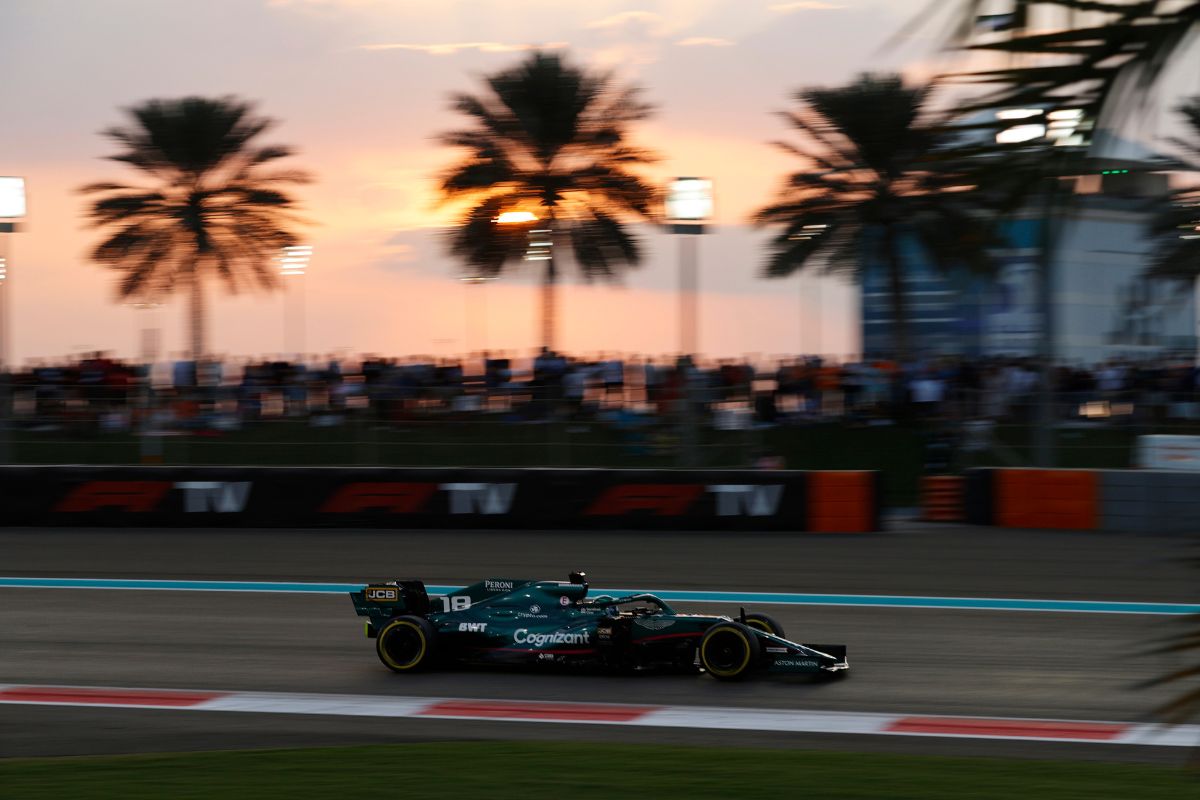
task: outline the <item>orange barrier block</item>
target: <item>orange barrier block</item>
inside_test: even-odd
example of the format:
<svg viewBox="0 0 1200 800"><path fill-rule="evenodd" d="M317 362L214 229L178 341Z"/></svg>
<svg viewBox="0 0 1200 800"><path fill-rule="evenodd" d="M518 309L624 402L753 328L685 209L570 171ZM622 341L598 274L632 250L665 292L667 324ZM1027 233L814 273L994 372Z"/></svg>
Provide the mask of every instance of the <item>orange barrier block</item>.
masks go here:
<svg viewBox="0 0 1200 800"><path fill-rule="evenodd" d="M873 530L875 517L874 473L863 471L813 472L808 475L807 488L807 506L808 530L815 532L867 532Z"/></svg>
<svg viewBox="0 0 1200 800"><path fill-rule="evenodd" d="M964 502L965 479L960 476L928 476L922 479L922 518L927 521L942 521L955 522L965 519Z"/></svg>
<svg viewBox="0 0 1200 800"><path fill-rule="evenodd" d="M994 513L996 524L1005 527L1088 530L1098 528L1099 516L1099 481L1097 472L1082 470L999 469L994 472Z"/></svg>

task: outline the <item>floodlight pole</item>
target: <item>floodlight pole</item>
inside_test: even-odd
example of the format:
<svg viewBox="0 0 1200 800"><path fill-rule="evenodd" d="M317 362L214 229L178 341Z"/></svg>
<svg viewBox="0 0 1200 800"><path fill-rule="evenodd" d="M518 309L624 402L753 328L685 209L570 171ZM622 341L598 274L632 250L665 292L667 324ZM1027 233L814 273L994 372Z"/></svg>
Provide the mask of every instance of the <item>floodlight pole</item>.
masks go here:
<svg viewBox="0 0 1200 800"><path fill-rule="evenodd" d="M488 278L481 275L471 275L460 279L464 285L465 295L464 309L465 313L465 346L470 350L472 341L476 343L480 352L488 350L487 339L487 309L485 288ZM477 336L472 332L473 322L477 322L479 330ZM479 308L475 309L472 300L473 296Z"/></svg>
<svg viewBox="0 0 1200 800"><path fill-rule="evenodd" d="M8 302L9 289L12 267L9 244L10 235L17 230L16 222L0 222L0 464L9 464L13 463L9 426L11 421L12 403L10 372L10 330Z"/></svg>
<svg viewBox="0 0 1200 800"><path fill-rule="evenodd" d="M7 307L8 287L12 267L9 249L9 235L17 230L14 222L0 222L0 372L8 373L10 357L9 316Z"/></svg>
<svg viewBox="0 0 1200 800"><path fill-rule="evenodd" d="M155 406L154 385L154 368L159 356L161 332L158 310L162 304L153 295L143 301L130 304L135 311L136 329L138 333L140 357L145 372L139 399L141 410L140 427L136 429L139 439L139 451L142 464L163 464L162 440L155 430L154 419Z"/></svg>
<svg viewBox="0 0 1200 800"><path fill-rule="evenodd" d="M305 350L305 319L306 303L305 288L307 268L312 255L313 249L311 245L298 245L282 248L279 258L280 264L280 275L284 282L284 315L283 346L285 353L290 351L291 355L298 361L302 360Z"/></svg>
<svg viewBox="0 0 1200 800"><path fill-rule="evenodd" d="M712 182L706 179L682 176L673 180L669 185L666 197L666 215L671 233L680 236L679 255L680 268L679 281L679 323L680 327L679 350L681 355L695 356L698 351L698 237L705 232L705 224L712 216Z"/></svg>
<svg viewBox="0 0 1200 800"><path fill-rule="evenodd" d="M676 368L684 371L681 375L681 412L680 419L682 447L682 467L693 468L699 466L698 445L698 435L695 416L695 355L697 351L698 325L697 303L698 285L698 239L704 228L699 224L673 224L670 230L680 238L680 277L679 281L680 357Z"/></svg>
<svg viewBox="0 0 1200 800"><path fill-rule="evenodd" d="M1042 468L1053 468L1057 463L1058 425L1056 366L1058 354L1056 337L1058 312L1055 295L1058 252L1063 233L1069 221L1067 217L1073 212L1074 185L1064 186L1064 174L1069 164L1070 149L1062 147L1056 163L1052 163L1044 179L1044 209L1041 224L1040 260L1037 278L1037 302L1040 319L1040 334L1037 353L1039 362L1038 387L1036 396L1033 453L1035 466Z"/></svg>
<svg viewBox="0 0 1200 800"><path fill-rule="evenodd" d="M698 236L694 234L685 234L680 236L679 314L680 326L680 353L693 356L698 350Z"/></svg>
<svg viewBox="0 0 1200 800"><path fill-rule="evenodd" d="M303 274L290 281L291 285L287 293L290 312L290 320L288 326L290 330L289 341L293 355L297 360L301 360L306 350L306 278Z"/></svg>
<svg viewBox="0 0 1200 800"><path fill-rule="evenodd" d="M698 436L696 413L696 355L699 349L698 336L698 239L705 231L705 224L712 216L712 181L699 178L676 178L669 186L666 195L666 215L671 233L680 237L679 252L679 293L680 357L677 362L681 384L680 409L681 467L694 468L699 465Z"/></svg>
<svg viewBox="0 0 1200 800"><path fill-rule="evenodd" d="M26 217L25 183L23 178L11 176L0 177L0 464L9 464L13 462L9 432L9 424L12 411L11 383L9 379L11 351L8 305L9 284L11 279L12 266L8 245L8 236L18 230L18 222Z"/></svg>

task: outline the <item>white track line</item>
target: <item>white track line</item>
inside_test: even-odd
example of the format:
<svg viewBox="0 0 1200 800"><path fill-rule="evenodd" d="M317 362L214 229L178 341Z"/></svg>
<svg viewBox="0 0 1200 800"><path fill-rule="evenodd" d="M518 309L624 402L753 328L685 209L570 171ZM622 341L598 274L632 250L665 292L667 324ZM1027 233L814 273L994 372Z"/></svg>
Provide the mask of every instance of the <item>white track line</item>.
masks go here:
<svg viewBox="0 0 1200 800"><path fill-rule="evenodd" d="M905 736L1184 747L1200 746L1200 725L1166 726L1142 723L911 714L892 714L694 706L665 706L486 699L292 693L194 691L98 687L43 686L0 683L0 704L49 705L59 706L363 717L445 719L683 728L688 729L768 731L803 733Z"/></svg>

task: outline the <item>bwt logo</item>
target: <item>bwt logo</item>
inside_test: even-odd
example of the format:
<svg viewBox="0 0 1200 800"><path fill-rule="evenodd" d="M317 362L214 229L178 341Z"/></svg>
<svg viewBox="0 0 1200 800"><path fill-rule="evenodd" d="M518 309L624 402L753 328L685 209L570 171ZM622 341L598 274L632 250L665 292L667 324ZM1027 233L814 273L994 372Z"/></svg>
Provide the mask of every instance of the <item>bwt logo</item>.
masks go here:
<svg viewBox="0 0 1200 800"><path fill-rule="evenodd" d="M184 511L189 513L202 512L235 513L244 511L253 482L186 481L174 483L175 488L182 490L184 497Z"/></svg>
<svg viewBox="0 0 1200 800"><path fill-rule="evenodd" d="M708 485L707 491L716 495L716 509L719 516L745 515L750 516L774 516L777 512L784 488L780 485L735 485Z"/></svg>
<svg viewBox="0 0 1200 800"><path fill-rule="evenodd" d="M449 493L449 506L451 514L475 514L495 515L506 514L510 510L516 492L517 484L513 483L446 483L439 486Z"/></svg>

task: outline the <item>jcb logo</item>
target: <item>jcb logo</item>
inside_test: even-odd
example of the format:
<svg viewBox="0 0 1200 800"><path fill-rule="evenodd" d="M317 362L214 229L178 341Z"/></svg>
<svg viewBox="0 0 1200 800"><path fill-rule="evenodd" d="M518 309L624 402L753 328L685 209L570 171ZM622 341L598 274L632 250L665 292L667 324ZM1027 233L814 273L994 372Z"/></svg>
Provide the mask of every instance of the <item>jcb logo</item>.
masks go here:
<svg viewBox="0 0 1200 800"><path fill-rule="evenodd" d="M783 491L783 485L708 485L707 491L716 495L716 509L719 516L747 515L752 516L773 516L777 512Z"/></svg>
<svg viewBox="0 0 1200 800"><path fill-rule="evenodd" d="M365 599L370 602L393 603L399 600L399 590L395 587L367 587L365 590Z"/></svg>

